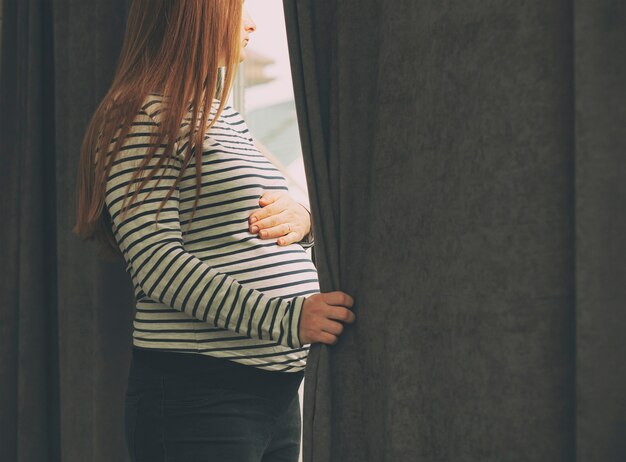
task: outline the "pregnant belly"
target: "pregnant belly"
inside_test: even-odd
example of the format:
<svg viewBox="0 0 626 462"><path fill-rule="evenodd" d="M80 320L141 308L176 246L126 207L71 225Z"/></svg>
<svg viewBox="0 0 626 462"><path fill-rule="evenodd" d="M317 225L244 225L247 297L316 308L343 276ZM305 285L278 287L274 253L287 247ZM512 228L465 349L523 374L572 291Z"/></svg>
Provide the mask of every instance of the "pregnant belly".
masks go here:
<svg viewBox="0 0 626 462"><path fill-rule="evenodd" d="M279 246L274 239L262 239L254 237L248 240L239 240L231 244L207 253L197 252L197 256L220 272L230 275L243 285L263 292L272 297L281 297L286 298L303 295L307 296L311 294L320 292L317 270L306 250L300 245L296 243L285 246Z"/></svg>

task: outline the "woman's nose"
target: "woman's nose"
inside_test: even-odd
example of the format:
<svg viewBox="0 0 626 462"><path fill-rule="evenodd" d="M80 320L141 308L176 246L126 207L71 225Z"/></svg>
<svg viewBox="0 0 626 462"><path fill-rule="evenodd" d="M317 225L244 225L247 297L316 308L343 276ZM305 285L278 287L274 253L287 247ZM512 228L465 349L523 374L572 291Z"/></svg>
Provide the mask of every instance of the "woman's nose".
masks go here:
<svg viewBox="0 0 626 462"><path fill-rule="evenodd" d="M254 32L256 29L256 25L255 23L249 14L249 13L246 12L244 16L244 26L246 31L249 32Z"/></svg>

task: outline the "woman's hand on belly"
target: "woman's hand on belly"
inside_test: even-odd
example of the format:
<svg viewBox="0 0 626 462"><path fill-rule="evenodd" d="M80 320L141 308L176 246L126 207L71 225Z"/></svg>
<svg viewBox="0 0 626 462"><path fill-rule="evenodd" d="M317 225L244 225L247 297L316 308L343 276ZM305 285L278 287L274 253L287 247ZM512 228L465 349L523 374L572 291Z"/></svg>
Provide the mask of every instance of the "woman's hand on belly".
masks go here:
<svg viewBox="0 0 626 462"><path fill-rule="evenodd" d="M249 229L252 234L259 234L260 239L271 239L278 238L277 244L284 246L301 241L311 230L311 219L310 212L301 204L293 199L285 192L268 191L261 196L259 204L262 208L253 212L249 218Z"/></svg>

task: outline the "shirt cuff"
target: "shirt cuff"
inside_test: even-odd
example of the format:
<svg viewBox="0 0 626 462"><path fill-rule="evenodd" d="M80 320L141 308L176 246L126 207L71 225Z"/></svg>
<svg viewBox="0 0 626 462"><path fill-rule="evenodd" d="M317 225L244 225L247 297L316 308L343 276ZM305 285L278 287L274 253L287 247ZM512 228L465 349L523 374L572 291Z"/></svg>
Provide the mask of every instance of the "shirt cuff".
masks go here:
<svg viewBox="0 0 626 462"><path fill-rule="evenodd" d="M292 312L290 317L291 323L287 339L287 346L291 348L301 348L309 344L303 344L300 338L300 325L303 307L306 297L304 296L295 296L291 302L291 308Z"/></svg>
<svg viewBox="0 0 626 462"><path fill-rule="evenodd" d="M301 204L309 214L311 225L310 230L308 234L304 236L302 240L298 242L305 249L310 247L314 245L313 224L313 220L311 212L305 206Z"/></svg>

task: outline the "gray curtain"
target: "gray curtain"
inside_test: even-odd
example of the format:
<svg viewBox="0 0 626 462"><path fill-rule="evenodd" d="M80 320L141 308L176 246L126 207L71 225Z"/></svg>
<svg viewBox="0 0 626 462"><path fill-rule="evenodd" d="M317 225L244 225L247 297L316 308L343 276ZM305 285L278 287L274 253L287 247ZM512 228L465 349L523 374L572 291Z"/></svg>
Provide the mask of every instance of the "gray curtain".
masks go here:
<svg viewBox="0 0 626 462"><path fill-rule="evenodd" d="M626 461L626 343L622 340L626 322L626 215L626 97L626 3L620 0L505 1L501 0L406 0L388 1L284 0L295 93L316 236L315 255L322 291L343 290L355 298L356 323L345 331L336 346L313 345L305 377L303 452L305 462L396 461Z"/></svg>
<svg viewBox="0 0 626 462"><path fill-rule="evenodd" d="M3 460L24 462L87 461L127 461L123 428L123 396L130 354L133 307L132 288L121 262L109 262L99 258L95 247L70 234L74 223L76 169L80 145L91 114L110 84L123 36L128 1L120 0L4 0L0 100L2 165L0 187L2 225L0 229L0 300L0 446Z"/></svg>

